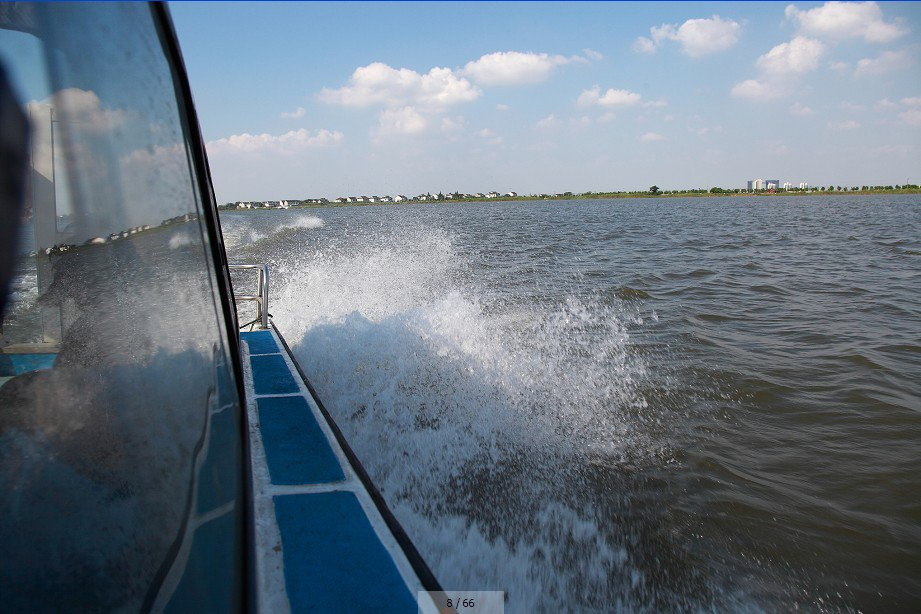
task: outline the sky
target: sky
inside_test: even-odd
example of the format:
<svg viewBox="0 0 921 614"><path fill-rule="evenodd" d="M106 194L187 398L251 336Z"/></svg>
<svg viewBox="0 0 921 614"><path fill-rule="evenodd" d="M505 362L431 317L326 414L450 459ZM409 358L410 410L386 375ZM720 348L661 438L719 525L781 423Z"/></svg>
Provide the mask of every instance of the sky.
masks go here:
<svg viewBox="0 0 921 614"><path fill-rule="evenodd" d="M738 187L755 178L824 185L921 183L921 3L832 2L820 3L221 3L173 2L170 6L207 146L218 201L458 192L515 191L521 194L646 189L654 184L663 189Z"/></svg>

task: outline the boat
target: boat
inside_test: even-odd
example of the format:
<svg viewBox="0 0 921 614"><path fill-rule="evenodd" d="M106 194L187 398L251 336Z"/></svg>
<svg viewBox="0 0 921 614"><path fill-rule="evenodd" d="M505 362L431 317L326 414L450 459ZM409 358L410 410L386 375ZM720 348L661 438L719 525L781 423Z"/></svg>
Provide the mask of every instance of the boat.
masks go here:
<svg viewBox="0 0 921 614"><path fill-rule="evenodd" d="M0 116L3 158L0 212L7 228L0 250L0 288L3 328L0 337L0 535L0 602L8 611L245 611L270 612L439 611L445 592L388 507L310 383L269 314L269 269L263 263L228 264L205 149L177 39L165 4L120 3L5 3L0 6ZM47 94L36 99L17 89L43 83ZM9 220L22 221L15 233Z"/></svg>

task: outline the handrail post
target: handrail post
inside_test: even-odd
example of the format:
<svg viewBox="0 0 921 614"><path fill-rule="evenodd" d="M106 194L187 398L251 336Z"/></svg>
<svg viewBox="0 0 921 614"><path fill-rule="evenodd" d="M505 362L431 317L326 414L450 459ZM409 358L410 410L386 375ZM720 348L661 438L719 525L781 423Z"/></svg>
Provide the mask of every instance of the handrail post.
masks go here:
<svg viewBox="0 0 921 614"><path fill-rule="evenodd" d="M256 321L262 329L269 329L269 323L268 298L269 286L269 269L267 264L228 264L230 270L258 270L258 279L257 292L255 296L234 293L234 297L235 301L252 301L256 302L256 313L257 317Z"/></svg>
<svg viewBox="0 0 921 614"><path fill-rule="evenodd" d="M260 271L259 288L259 295L261 299L259 306L261 319L261 325L263 329L268 329L268 319L269 315L268 306L269 281L268 274L268 266L264 263Z"/></svg>

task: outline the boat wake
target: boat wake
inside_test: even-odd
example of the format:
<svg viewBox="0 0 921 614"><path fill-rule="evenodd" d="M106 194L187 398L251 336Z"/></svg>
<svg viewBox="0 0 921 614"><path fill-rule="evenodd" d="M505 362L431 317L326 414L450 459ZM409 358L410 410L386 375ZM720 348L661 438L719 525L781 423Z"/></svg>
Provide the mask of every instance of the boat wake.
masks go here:
<svg viewBox="0 0 921 614"><path fill-rule="evenodd" d="M320 241L297 254L289 253L273 268L273 314L310 379L393 510L446 589L507 590L511 611L538 609L609 609L686 601L707 592L704 586L675 595L657 584L663 565L673 569L681 554L666 556L668 523L653 511L636 512L651 482L643 467L659 468L673 461L668 446L659 440L662 418L651 413L644 395L648 381L645 361L631 350L629 328L642 320L615 296L565 294L548 301L523 300L470 275L473 256L454 246L450 235L433 229L402 227L389 233L352 233L329 244ZM693 575L688 564L669 573Z"/></svg>

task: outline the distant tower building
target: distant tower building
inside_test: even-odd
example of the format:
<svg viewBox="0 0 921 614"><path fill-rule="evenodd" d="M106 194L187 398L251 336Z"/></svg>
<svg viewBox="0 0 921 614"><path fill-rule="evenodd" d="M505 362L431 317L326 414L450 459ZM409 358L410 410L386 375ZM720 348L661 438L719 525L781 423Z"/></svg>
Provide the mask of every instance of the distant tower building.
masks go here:
<svg viewBox="0 0 921 614"><path fill-rule="evenodd" d="M751 191L761 190L764 189L764 181L761 179L756 179L748 181L748 190Z"/></svg>
<svg viewBox="0 0 921 614"><path fill-rule="evenodd" d="M790 182L784 182L783 185L783 190L789 190L793 188L794 187L792 183Z"/></svg>
<svg viewBox="0 0 921 614"><path fill-rule="evenodd" d="M809 184L805 182L801 182L798 187L802 190L806 190L809 188Z"/></svg>
<svg viewBox="0 0 921 614"><path fill-rule="evenodd" d="M775 179L768 179L764 181L764 188L769 190L773 189L776 190L780 185L779 180Z"/></svg>

